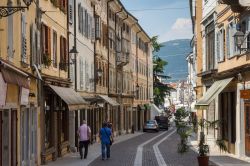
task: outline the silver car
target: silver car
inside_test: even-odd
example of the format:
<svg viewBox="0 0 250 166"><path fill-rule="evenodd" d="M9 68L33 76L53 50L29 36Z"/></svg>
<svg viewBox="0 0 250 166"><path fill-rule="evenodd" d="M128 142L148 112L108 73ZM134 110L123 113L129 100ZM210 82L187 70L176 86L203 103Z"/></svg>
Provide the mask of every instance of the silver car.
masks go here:
<svg viewBox="0 0 250 166"><path fill-rule="evenodd" d="M158 132L159 131L159 127L156 120L149 120L144 124L143 131L144 132L152 130Z"/></svg>

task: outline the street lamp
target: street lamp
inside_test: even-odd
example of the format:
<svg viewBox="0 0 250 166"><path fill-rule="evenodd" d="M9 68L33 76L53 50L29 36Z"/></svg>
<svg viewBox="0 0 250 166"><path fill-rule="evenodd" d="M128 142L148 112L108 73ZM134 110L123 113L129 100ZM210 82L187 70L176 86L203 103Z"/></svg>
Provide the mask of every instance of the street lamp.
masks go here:
<svg viewBox="0 0 250 166"><path fill-rule="evenodd" d="M234 37L235 42L236 46L240 49L242 44L243 44L245 38L245 34L241 31L237 31L234 35L233 37Z"/></svg>
<svg viewBox="0 0 250 166"><path fill-rule="evenodd" d="M79 52L77 50L75 46L74 45L70 51L69 50L70 57L73 63L77 62L76 61L76 58ZM74 59L72 59L72 58L74 54Z"/></svg>

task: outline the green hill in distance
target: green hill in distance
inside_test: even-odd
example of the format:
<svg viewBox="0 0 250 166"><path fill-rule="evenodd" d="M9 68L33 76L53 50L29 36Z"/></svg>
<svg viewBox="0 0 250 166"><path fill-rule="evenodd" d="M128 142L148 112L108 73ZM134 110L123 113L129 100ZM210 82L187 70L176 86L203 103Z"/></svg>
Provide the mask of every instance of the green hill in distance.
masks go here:
<svg viewBox="0 0 250 166"><path fill-rule="evenodd" d="M186 80L188 75L188 70L186 58L188 54L192 51L192 49L190 45L190 39L176 39L178 40L173 40L161 43L161 44L165 46L161 48L161 50L156 54L160 57L168 62L168 66L167 64L164 71L164 74L169 76L172 78L165 81L167 82L176 82L180 80Z"/></svg>

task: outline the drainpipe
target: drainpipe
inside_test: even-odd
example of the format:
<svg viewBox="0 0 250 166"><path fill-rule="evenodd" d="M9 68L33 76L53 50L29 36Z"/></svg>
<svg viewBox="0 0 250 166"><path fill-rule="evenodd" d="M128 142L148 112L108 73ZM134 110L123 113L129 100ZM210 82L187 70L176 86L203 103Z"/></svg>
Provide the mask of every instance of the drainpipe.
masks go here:
<svg viewBox="0 0 250 166"><path fill-rule="evenodd" d="M107 47L108 51L108 75L107 73L108 79L107 77L108 81L108 96L110 92L110 88L109 83L110 83L109 78L110 62L110 55L109 50L110 52L109 45L109 40L107 41L107 45L108 49ZM115 0L108 0L107 3L107 39L109 39L109 4Z"/></svg>
<svg viewBox="0 0 250 166"><path fill-rule="evenodd" d="M136 65L136 71L137 79L136 83L137 81L137 85L139 85L139 81L138 76L139 68L138 64L139 65L138 50L138 34L143 31L141 30L137 32L136 33L136 60L137 64ZM138 94L137 100L139 100L139 91Z"/></svg>
<svg viewBox="0 0 250 166"><path fill-rule="evenodd" d="M123 70L123 64L121 68L122 76L122 82L121 93L123 93L123 87L124 89L123 81L124 77L123 79L123 73L124 75ZM122 48L123 44L123 32L122 28L124 27L121 27L121 50L122 50L123 46ZM123 23L127 18L128 20L128 13L124 19L122 19L122 24L123 24ZM122 25L122 26L123 26L123 25ZM121 52L122 52L122 51L121 51Z"/></svg>
<svg viewBox="0 0 250 166"><path fill-rule="evenodd" d="M97 75L96 71L97 73L97 67L98 65L96 63L96 55L97 57L96 52L96 41L94 38L94 93L96 93L96 88L97 80L96 82ZM95 23L96 19L95 10L95 5L93 3L92 7L93 9L94 23L95 27L96 25L96 21Z"/></svg>
<svg viewBox="0 0 250 166"><path fill-rule="evenodd" d="M116 57L118 52L117 51L117 37L116 33L117 27L117 19L116 15L124 10L121 8L120 11L116 12L115 15L115 41L116 45L115 49L116 55ZM118 85L117 83L118 81L117 77L118 73L117 75L117 69L116 71L116 93L118 93L118 87L117 89ZM116 65L116 69L117 67L117 60L116 63L115 62Z"/></svg>

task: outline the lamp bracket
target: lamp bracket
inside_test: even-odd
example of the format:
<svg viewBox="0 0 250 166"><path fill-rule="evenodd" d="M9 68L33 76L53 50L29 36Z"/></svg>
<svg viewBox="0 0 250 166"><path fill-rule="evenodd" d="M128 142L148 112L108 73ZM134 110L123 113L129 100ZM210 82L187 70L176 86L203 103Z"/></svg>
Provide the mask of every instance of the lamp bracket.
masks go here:
<svg viewBox="0 0 250 166"><path fill-rule="evenodd" d="M7 17L19 11L20 11L24 12L26 7L27 8L29 7L27 6L0 6L0 19L4 17Z"/></svg>

